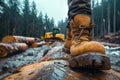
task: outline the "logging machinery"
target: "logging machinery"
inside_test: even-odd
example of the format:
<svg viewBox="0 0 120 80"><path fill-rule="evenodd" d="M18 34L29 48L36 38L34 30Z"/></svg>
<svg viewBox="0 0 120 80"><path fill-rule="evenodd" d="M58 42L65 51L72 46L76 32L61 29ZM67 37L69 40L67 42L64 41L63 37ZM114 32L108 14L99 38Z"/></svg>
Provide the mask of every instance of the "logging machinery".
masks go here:
<svg viewBox="0 0 120 80"><path fill-rule="evenodd" d="M60 33L61 29L62 28L54 27L52 32L46 32L44 36L45 37L43 37L40 39L47 41L45 42L50 41L64 41L64 34L62 34Z"/></svg>

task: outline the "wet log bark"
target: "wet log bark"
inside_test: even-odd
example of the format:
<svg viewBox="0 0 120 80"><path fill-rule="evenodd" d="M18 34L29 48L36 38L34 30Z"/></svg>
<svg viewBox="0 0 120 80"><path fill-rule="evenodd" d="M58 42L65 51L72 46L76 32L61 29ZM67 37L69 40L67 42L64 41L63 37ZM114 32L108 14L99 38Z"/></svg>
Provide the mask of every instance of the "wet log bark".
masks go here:
<svg viewBox="0 0 120 80"><path fill-rule="evenodd" d="M6 57L6 56L14 53L20 51L24 51L28 48L27 44L23 43L0 43L0 57Z"/></svg>
<svg viewBox="0 0 120 80"><path fill-rule="evenodd" d="M120 44L116 44L112 43L101 42L104 46L115 47L120 47Z"/></svg>
<svg viewBox="0 0 120 80"><path fill-rule="evenodd" d="M70 57L69 55L64 52L63 51L62 47L54 47L52 50L48 51L48 53L43 57L41 62L28 65L24 66L16 71L16 72L9 76L3 79L4 80L17 80L15 79L20 80L120 80L120 73L117 72L112 70L111 68L111 70L103 71L97 71L91 70L93 71L85 70L80 70L76 69L76 71L74 68L74 70L70 68L69 69L69 65L68 61Z"/></svg>
<svg viewBox="0 0 120 80"><path fill-rule="evenodd" d="M2 42L14 42L25 43L31 45L36 41L36 38L29 37L17 36L5 36L4 38L3 36Z"/></svg>
<svg viewBox="0 0 120 80"><path fill-rule="evenodd" d="M40 47L42 47L40 46L47 44L43 41L41 42L34 42L32 45L33 48Z"/></svg>

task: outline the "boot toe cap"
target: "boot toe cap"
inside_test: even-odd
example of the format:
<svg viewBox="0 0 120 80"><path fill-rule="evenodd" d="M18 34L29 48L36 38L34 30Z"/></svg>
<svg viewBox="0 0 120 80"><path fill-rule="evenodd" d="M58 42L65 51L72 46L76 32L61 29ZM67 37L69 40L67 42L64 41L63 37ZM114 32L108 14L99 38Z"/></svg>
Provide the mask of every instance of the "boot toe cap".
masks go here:
<svg viewBox="0 0 120 80"><path fill-rule="evenodd" d="M92 42L85 42L84 44L80 44L76 46L77 45L72 45L70 51L71 51L71 55L74 56L80 55L84 54L88 52L98 52L102 54L105 54L105 50L104 46L100 43L95 41L90 41Z"/></svg>

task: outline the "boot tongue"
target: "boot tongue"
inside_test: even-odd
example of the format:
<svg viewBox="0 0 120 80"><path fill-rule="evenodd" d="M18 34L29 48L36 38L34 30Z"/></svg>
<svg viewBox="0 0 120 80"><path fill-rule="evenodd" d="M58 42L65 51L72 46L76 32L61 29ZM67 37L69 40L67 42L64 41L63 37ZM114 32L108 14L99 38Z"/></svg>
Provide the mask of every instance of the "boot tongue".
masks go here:
<svg viewBox="0 0 120 80"><path fill-rule="evenodd" d="M90 36L90 31L85 29L84 29L82 33L81 34L81 38L87 39L86 38L89 40L88 38L90 37L89 34Z"/></svg>
<svg viewBox="0 0 120 80"><path fill-rule="evenodd" d="M85 36L83 36L78 39L80 40L74 40L72 41L72 45L74 45L77 44L75 45L81 44L81 45L89 41L91 41Z"/></svg>
<svg viewBox="0 0 120 80"><path fill-rule="evenodd" d="M86 41L90 41L91 34L89 30L83 30L83 32L81 32L81 34L78 38L81 42Z"/></svg>
<svg viewBox="0 0 120 80"><path fill-rule="evenodd" d="M82 36L81 35L80 40L87 41L91 41L89 40L87 35L84 36Z"/></svg>

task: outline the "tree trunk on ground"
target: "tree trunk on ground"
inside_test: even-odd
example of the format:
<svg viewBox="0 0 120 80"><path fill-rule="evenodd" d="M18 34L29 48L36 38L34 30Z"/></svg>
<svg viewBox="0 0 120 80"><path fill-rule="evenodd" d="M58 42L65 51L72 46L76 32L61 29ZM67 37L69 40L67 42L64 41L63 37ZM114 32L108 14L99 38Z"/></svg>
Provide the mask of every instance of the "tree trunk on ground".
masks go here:
<svg viewBox="0 0 120 80"><path fill-rule="evenodd" d="M28 48L27 44L23 43L0 43L0 57L6 57L6 56L14 53L20 51L24 51Z"/></svg>
<svg viewBox="0 0 120 80"><path fill-rule="evenodd" d="M29 45L32 45L35 41L36 43L36 38L29 37L17 36L5 36L2 40L2 42L16 42L25 43Z"/></svg>

